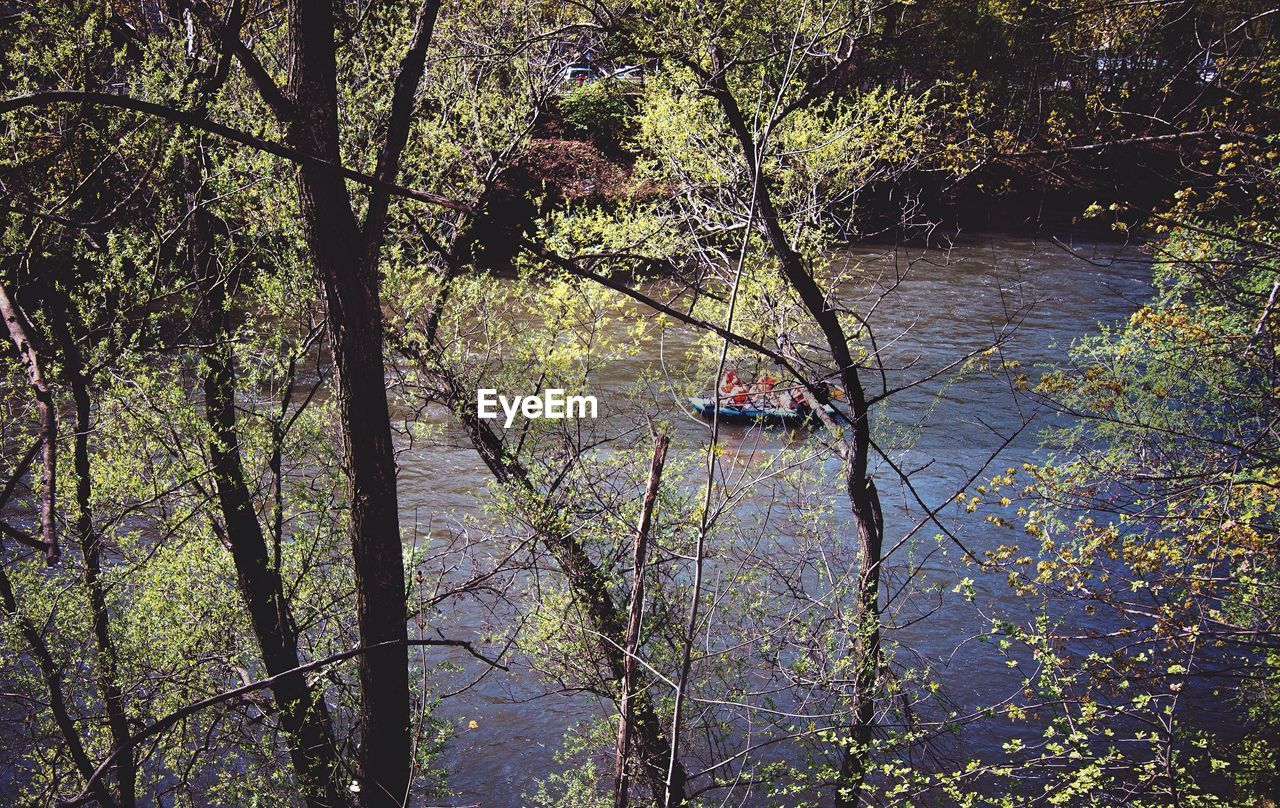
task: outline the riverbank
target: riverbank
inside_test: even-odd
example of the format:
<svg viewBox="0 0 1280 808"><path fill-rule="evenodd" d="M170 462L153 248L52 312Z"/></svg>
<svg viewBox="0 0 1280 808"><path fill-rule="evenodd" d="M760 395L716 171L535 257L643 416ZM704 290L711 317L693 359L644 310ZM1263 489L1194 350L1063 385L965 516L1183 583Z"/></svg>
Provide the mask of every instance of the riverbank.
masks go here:
<svg viewBox="0 0 1280 808"><path fill-rule="evenodd" d="M1083 150L1064 160L1064 152L1038 152L1029 142L1019 153L992 157L960 178L941 171L916 170L895 178L892 183L870 186L857 198L855 217L859 230L851 246L860 243L898 243L935 247L952 242L958 234L969 232L1014 236L1065 235L1096 242L1124 243L1134 239L1128 225L1169 199L1187 178L1187 164L1203 158L1193 146L1160 141ZM482 206L495 213L487 230L473 232L478 252L493 269L508 268L515 256L518 237L531 235L538 219L553 210L570 206L611 209L623 203L660 199L667 190L636 178L634 157L621 148L603 149L588 135L572 131L554 113L537 131L524 152L483 198ZM1087 218L1082 214L1093 204L1108 206L1118 201L1133 213Z"/></svg>

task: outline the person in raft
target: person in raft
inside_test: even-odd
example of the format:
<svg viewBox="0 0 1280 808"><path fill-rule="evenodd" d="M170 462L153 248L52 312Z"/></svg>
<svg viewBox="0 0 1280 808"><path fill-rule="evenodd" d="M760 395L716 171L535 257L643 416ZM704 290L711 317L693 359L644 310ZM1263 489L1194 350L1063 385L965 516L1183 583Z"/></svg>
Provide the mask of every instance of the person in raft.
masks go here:
<svg viewBox="0 0 1280 808"><path fill-rule="evenodd" d="M733 407L741 410L749 403L751 390L748 385L739 378L735 370L731 369L726 371L720 383L719 390L719 398L722 405Z"/></svg>
<svg viewBox="0 0 1280 808"><path fill-rule="evenodd" d="M802 386L797 383L778 392L778 406L783 409L788 409L802 415L809 413L812 409Z"/></svg>
<svg viewBox="0 0 1280 808"><path fill-rule="evenodd" d="M773 409L782 403L776 389L779 379L766 373L749 382L738 375L734 369L726 371L720 383L719 398L723 405L741 409L752 407L760 409Z"/></svg>
<svg viewBox="0 0 1280 808"><path fill-rule="evenodd" d="M751 395L751 400L754 406L761 409L772 409L779 405L778 396L774 393L779 380L766 372L757 378L752 386Z"/></svg>

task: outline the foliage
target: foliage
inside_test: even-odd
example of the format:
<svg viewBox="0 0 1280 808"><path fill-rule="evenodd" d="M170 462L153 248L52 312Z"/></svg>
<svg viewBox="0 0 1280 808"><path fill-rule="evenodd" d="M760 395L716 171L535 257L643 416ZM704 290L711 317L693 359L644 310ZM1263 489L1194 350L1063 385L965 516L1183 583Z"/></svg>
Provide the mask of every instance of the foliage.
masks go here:
<svg viewBox="0 0 1280 808"><path fill-rule="evenodd" d="M1096 3L754 1L495 4L469 0L439 6L420 86L408 86L408 141L398 171L379 177L404 57L418 30L417 4L333 3L334 75L298 75L288 2L6 4L0 24L0 284L22 311L60 423L53 489L19 462L40 439L41 394L7 346L0 358L1 586L0 645L6 726L0 799L41 806L74 796L113 752L137 764L138 801L192 806L305 803L277 683L205 702L270 675L260 615L295 638L307 691L332 714L334 771L345 800L362 746L360 681L354 649L366 574L354 565L341 403L332 354L345 325L318 287L298 172L340 162L357 218L398 185L358 283L380 284L385 373L402 473L434 474L401 509L411 637L413 803L448 790L449 715L485 679L570 703L563 753L517 797L546 805L609 804L624 661L636 660L632 803L660 802L671 761L703 802L1206 805L1273 794L1280 702L1276 307L1280 307L1276 15L1264 2ZM1037 382L1003 348L1004 333L936 372L899 364L876 323L911 267L883 276L835 254L853 240L887 232L932 236L918 193L984 182L1007 167L1066 187L1084 176L1111 188L1085 215L1153 238L1154 295L1126 320L1081 340ZM933 409L896 409L912 386L946 397L987 370L1007 383L987 406L1039 404L1058 411L1043 452L981 484L916 440ZM787 390L826 391L840 373L842 420L797 434L683 424L684 400L716 387L721 366L779 375ZM543 197L520 179L555 113L649 192ZM978 707L953 704L946 659L917 652L909 629L948 609L973 611L987 664L1017 679L1013 696L976 681ZM600 419L492 425L475 417L475 390L594 392L608 380ZM264 85L290 92L311 79L336 84L338 142L327 156L286 150L302 124L280 122ZM230 531L223 458L234 444L249 502L237 512L261 530L275 591L255 600ZM970 549L913 483L938 460L955 479L958 516L1027 537ZM608 79L563 88L562 63L588 49L646 67L643 85ZM33 528L45 493L52 497L64 558L45 569ZM86 99L29 104L22 96L59 90L155 102L161 116ZM637 570L632 557L646 492L654 497L647 564ZM654 435L673 436L663 478L647 492ZM623 634L637 578L646 584L634 648ZM1001 739L1001 753L970 754L970 733ZM227 385L231 430L220 431L212 403ZM99 780L129 803L120 765ZM470 491L458 469L483 470L489 482Z"/></svg>
<svg viewBox="0 0 1280 808"><path fill-rule="evenodd" d="M566 91L558 98L558 108L569 130L577 135L589 137L603 152L615 153L626 144L630 128L629 123L634 111L634 94L626 81L618 79L604 79L579 83Z"/></svg>
<svg viewBox="0 0 1280 808"><path fill-rule="evenodd" d="M1001 501L1040 547L1024 556L1014 544L991 553L991 561L1009 566L1009 581L1022 596L1078 601L1083 609L1054 618L1062 624L1030 632L1008 626L1005 630L1047 662L1034 681L1050 688L1087 753L1064 771L1062 784L1100 794L1131 787L1134 800L1155 805L1175 794L1186 800L1211 800L1210 792L1198 792L1207 773L1232 777L1244 793L1266 793L1274 784L1255 760L1275 743L1268 730L1280 716L1276 685L1280 674L1274 652L1280 560L1275 554L1277 442L1273 426L1277 405L1277 345L1271 309L1280 274L1274 226L1255 216L1227 227L1199 221L1172 226L1155 248L1155 295L1125 322L1080 341L1071 349L1071 362L1044 375L1036 391L1071 420L1045 436L1052 453L1045 462L1026 467L1030 478L1019 493L1013 470L968 500L970 508L1009 489ZM1181 704L1227 693L1239 735L1226 743L1181 714ZM1072 614L1107 615L1108 631L1095 633L1086 649L1068 650L1056 643ZM1262 210L1269 206L1274 184L1255 185ZM1128 772L1148 771L1146 780L1130 781ZM1063 750L1046 744L1044 751L1058 756ZM1119 744L1131 732L1136 744Z"/></svg>

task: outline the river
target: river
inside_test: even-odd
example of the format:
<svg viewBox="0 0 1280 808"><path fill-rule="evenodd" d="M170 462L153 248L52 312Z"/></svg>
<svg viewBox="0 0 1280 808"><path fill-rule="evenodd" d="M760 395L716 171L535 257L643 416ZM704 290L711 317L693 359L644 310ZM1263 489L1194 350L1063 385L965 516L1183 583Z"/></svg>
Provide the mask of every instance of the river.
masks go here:
<svg viewBox="0 0 1280 808"><path fill-rule="evenodd" d="M890 388L930 375L985 344L1014 321L1004 353L1031 371L1062 360L1069 343L1105 324L1124 320L1150 294L1150 262L1133 246L969 234L948 250L862 246L842 252L836 260L856 269L841 291L863 310L885 289L894 289L875 309L873 325L887 364L886 380ZM435 714L459 729L440 757L451 793L431 804L516 806L556 764L554 758L568 726L612 707L578 695L557 695L554 687L517 663L509 672L493 671L463 693L442 701ZM990 378L945 373L937 379L903 391L877 407L877 434L889 445L894 434L915 436L910 446L899 443L895 457L906 468L920 469L912 478L919 497L931 505L945 501L1024 419L1027 403ZM1020 608L998 576L987 578L961 566L959 551L929 555L921 567L925 581L948 589L965 576L974 578L975 599L983 611L950 602L921 621L888 634L904 648L935 665L945 691L960 709L983 705L1018 687L1016 674L993 671L989 657L960 640L981 631L992 614ZM416 526L418 535L437 534L459 519L478 514L489 475L473 451L447 442L403 450L400 479L403 524ZM877 471L886 513L886 547L920 519L921 509L882 463ZM606 402L609 393L627 388L644 368L658 361L655 346L647 345L637 358L605 366L594 378L592 391ZM1011 540L1008 533L950 509L944 515L964 544L977 552ZM477 640L485 630L485 611L462 603L450 607L441 629L449 637ZM1010 443L992 470L1016 465L1035 453L1048 416L1042 416ZM979 723L963 737L965 755L993 754L1009 736ZM445 657L462 668L441 680L458 686L473 681L485 668L464 653L429 654L433 662ZM695 443L707 440L707 427L693 418L677 418L678 436ZM782 442L785 434L766 432L750 440ZM744 441L742 433L726 427L724 441Z"/></svg>

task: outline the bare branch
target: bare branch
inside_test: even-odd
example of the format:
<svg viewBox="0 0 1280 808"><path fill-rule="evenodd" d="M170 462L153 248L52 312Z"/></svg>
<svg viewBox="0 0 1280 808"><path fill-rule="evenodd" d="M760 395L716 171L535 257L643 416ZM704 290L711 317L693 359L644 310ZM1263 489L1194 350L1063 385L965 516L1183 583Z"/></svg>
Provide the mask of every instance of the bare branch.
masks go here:
<svg viewBox="0 0 1280 808"><path fill-rule="evenodd" d="M410 46L401 62L396 78L388 127L374 174L376 180L387 185L375 189L371 196L363 230L367 243L366 250L369 255L377 255L385 234L384 224L391 194L388 189L398 175L401 157L408 139L417 90L424 74L426 53L431 41L440 5L440 0L423 0Z"/></svg>
<svg viewBox="0 0 1280 808"><path fill-rule="evenodd" d="M473 208L466 203L433 193L384 182L358 171L306 153L277 141L270 140L212 121L201 115L172 108L163 104L111 93L92 91L48 91L13 97L0 100L0 114L32 107L43 107L61 103L94 104L143 113L173 123L219 136L229 141L277 156L297 164L326 169L346 179L376 190L383 190L393 195L463 212L473 212Z"/></svg>
<svg viewBox="0 0 1280 808"><path fill-rule="evenodd" d="M56 461L57 421L52 394L45 380L36 350L24 328L24 319L3 283L0 283L0 314L26 372L35 396L40 417L40 437L42 448L42 478L40 515L41 533L47 564L51 566L56 563L60 555L54 516L56 489Z"/></svg>

